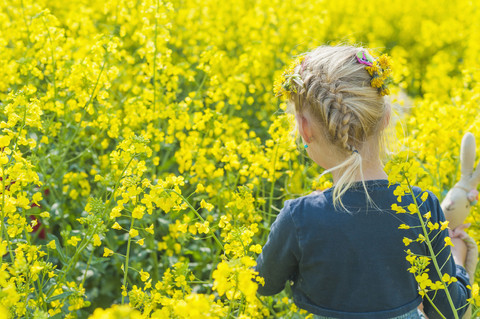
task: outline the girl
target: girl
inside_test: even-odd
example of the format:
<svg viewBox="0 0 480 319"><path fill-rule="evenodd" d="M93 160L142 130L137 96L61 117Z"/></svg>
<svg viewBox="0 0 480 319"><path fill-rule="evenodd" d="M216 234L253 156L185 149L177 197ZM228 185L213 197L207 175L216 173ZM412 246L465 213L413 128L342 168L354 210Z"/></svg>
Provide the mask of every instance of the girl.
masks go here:
<svg viewBox="0 0 480 319"><path fill-rule="evenodd" d="M398 199L393 193L397 185L390 186L380 158L382 132L389 123L390 109L383 96L389 92L385 82L391 72L385 55L375 61L364 48L349 46L322 46L305 55L304 59L284 74L284 80L277 86L281 94L285 94L294 110L299 134L303 140L309 157L321 167L332 173L334 188L287 201L273 224L266 244L257 260L256 269L265 282L257 291L263 295L273 295L283 290L287 281L291 283L295 304L321 318L420 318L417 308L422 302L414 275L406 270L412 266L406 260L406 248L418 254L429 255L425 243L413 242L407 248L403 242L404 237L416 239L422 228L398 229L401 224L418 225L417 215L397 214L390 208ZM444 228L434 240L434 248L439 265L444 265L441 271L457 278L448 288L456 309L464 306L468 297L469 278L464 268L466 249L462 240L455 238L454 261L450 256L449 245L444 249L444 239L448 234ZM431 212L432 223L445 221L438 199L429 191L421 207L421 214ZM446 318L454 318L445 293L441 290L429 296ZM424 310L430 319L441 318L430 303L424 298ZM429 275L433 282L439 279L432 265ZM409 196L403 196L402 206L412 202ZM414 195L421 196L421 189L414 187ZM460 317L467 307L458 311Z"/></svg>

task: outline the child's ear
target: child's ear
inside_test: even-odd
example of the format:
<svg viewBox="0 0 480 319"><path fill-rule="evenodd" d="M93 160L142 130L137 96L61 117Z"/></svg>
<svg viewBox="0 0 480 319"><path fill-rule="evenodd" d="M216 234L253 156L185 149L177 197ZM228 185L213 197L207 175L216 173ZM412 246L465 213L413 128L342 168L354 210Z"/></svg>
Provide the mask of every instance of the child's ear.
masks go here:
<svg viewBox="0 0 480 319"><path fill-rule="evenodd" d="M311 123L309 123L309 121L304 115L300 114L296 114L296 118L298 126L299 133L303 139L306 143L311 143L312 133Z"/></svg>

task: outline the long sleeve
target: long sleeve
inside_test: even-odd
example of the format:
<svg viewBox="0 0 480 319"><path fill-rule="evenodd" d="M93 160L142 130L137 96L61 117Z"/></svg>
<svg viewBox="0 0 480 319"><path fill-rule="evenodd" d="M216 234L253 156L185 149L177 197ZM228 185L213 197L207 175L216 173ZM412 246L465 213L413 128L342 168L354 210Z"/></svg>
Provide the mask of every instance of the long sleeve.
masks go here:
<svg viewBox="0 0 480 319"><path fill-rule="evenodd" d="M273 295L279 293L284 289L286 281L293 278L297 272L300 255L300 251L296 227L290 211L289 201L286 201L284 207L280 212L271 227L271 230L266 243L261 253L257 259L256 271L258 271L260 276L265 279L265 286L259 285L258 293L262 295Z"/></svg>
<svg viewBox="0 0 480 319"><path fill-rule="evenodd" d="M467 303L466 299L470 297L468 288L466 287L469 283L468 275L463 267L456 265L451 255L451 251L449 245L442 250L445 245L444 239L448 236L448 232L446 228L436 237L433 243L433 249L437 255L437 260L439 267L443 267L441 270L443 274L448 274L457 278L458 281L452 283L448 286L448 290L452 299L454 305L456 309L463 308L457 311L460 319L468 308L463 306ZM444 290L437 290L436 295L434 291L428 293L428 296L432 299L434 304L442 313L447 318L454 318L449 301ZM436 319L441 317L428 300L427 298L424 298L424 311L430 319ZM445 221L445 217L437 198L434 196L434 207L432 207L432 216L435 212L438 217L437 222ZM429 275L432 282L440 280L436 272L434 265L430 263L429 268L430 268Z"/></svg>

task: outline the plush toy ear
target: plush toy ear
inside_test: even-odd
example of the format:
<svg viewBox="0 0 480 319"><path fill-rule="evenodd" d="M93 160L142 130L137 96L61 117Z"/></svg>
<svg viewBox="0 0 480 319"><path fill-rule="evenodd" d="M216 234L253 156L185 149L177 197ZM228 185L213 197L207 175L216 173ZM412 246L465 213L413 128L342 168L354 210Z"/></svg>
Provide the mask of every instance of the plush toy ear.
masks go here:
<svg viewBox="0 0 480 319"><path fill-rule="evenodd" d="M473 170L475 158L475 138L472 133L467 132L462 139L460 155L461 167L461 172L462 178L464 177L469 179L471 177Z"/></svg>

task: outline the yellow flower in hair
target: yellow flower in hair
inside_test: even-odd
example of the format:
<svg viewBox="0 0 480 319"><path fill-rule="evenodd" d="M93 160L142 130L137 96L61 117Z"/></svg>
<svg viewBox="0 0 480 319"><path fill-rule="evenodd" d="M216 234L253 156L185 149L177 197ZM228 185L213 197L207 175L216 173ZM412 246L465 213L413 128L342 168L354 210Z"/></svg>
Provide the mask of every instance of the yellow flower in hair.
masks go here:
<svg viewBox="0 0 480 319"><path fill-rule="evenodd" d="M365 68L369 74L372 78L371 83L370 81L371 86L378 89L378 91L382 96L390 94L390 90L386 87L391 81L391 76L392 72L391 65L391 61L389 57L385 54L384 54L373 61L372 64L366 67Z"/></svg>
<svg viewBox="0 0 480 319"><path fill-rule="evenodd" d="M385 80L389 78L392 74L392 70L390 69L384 69L383 74L382 72L382 76Z"/></svg>
<svg viewBox="0 0 480 319"><path fill-rule="evenodd" d="M376 73L378 74L380 70L379 69L378 64L377 66L376 60L372 66L365 67L365 68L368 72L371 75L369 76L374 76L375 72Z"/></svg>
<svg viewBox="0 0 480 319"><path fill-rule="evenodd" d="M390 90L387 88L383 88L380 93L381 93L382 96L388 95L390 94Z"/></svg>
<svg viewBox="0 0 480 319"><path fill-rule="evenodd" d="M391 61L389 57L385 54L383 54L378 59L377 58L378 62L382 68L383 69L385 70L390 68L391 66Z"/></svg>
<svg viewBox="0 0 480 319"><path fill-rule="evenodd" d="M285 96L288 100L292 93L297 93L297 88L294 84L299 86L303 86L303 82L301 78L299 73L295 73L295 68L302 63L306 56L301 56L291 63L283 72L281 77L277 78L274 82L274 90L275 96L280 97Z"/></svg>
<svg viewBox="0 0 480 319"><path fill-rule="evenodd" d="M375 88L381 88L383 84L383 80L381 78L377 77L376 77L371 80L371 86Z"/></svg>

